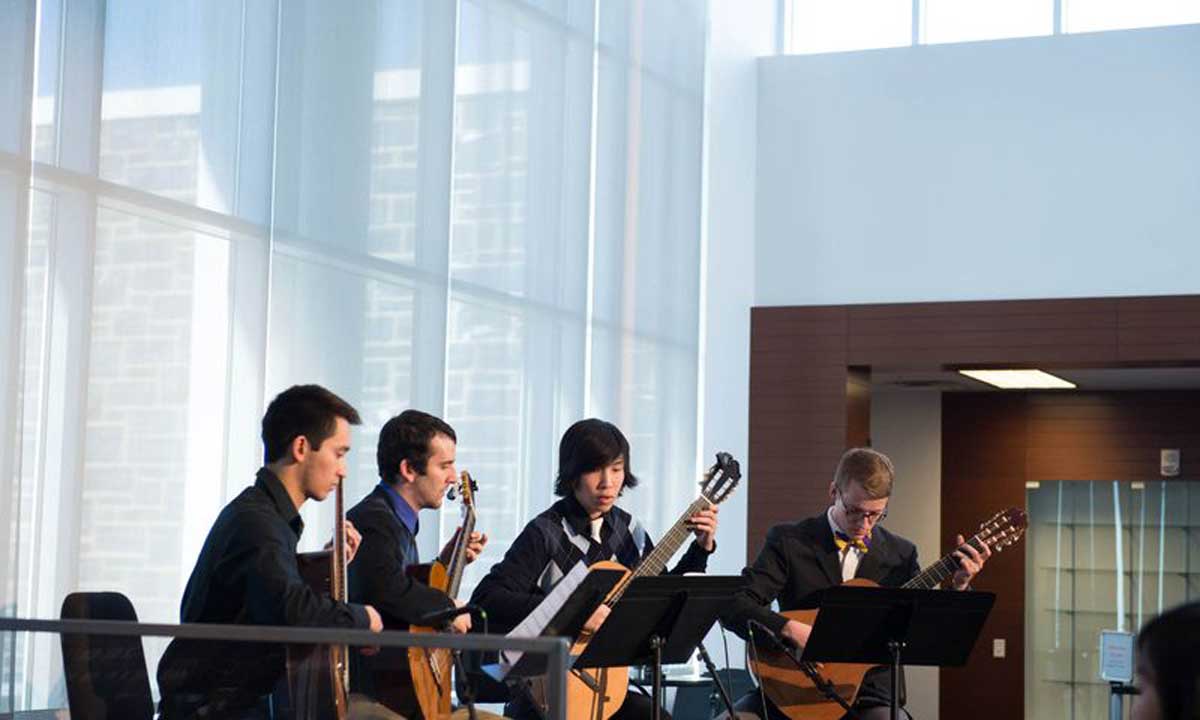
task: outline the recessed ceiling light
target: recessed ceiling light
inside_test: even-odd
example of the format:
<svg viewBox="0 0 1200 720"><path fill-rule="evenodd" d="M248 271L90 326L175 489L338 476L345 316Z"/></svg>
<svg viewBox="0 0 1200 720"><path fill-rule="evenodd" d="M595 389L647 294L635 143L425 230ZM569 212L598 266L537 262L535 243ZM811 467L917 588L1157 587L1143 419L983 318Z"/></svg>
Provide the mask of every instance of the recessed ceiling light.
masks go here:
<svg viewBox="0 0 1200 720"><path fill-rule="evenodd" d="M1002 389L1070 389L1077 388L1075 384L1069 381L1040 370L999 369L997 370L958 370L961 374Z"/></svg>

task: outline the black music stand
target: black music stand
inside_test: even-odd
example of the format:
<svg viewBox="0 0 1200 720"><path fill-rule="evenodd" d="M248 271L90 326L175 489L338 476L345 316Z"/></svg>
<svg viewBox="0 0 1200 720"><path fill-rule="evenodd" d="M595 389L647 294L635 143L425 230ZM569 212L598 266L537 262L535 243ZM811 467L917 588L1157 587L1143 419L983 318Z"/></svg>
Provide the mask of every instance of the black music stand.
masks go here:
<svg viewBox="0 0 1200 720"><path fill-rule="evenodd" d="M615 667L635 665L653 665L653 718L661 717L663 686L662 664L687 661L719 615L728 605L735 592L746 583L742 576L689 576L662 575L634 579L611 613L574 664L575 668Z"/></svg>
<svg viewBox="0 0 1200 720"><path fill-rule="evenodd" d="M581 582L557 610L539 634L543 637L562 636L572 638L577 636L588 619L625 575L625 570L605 568L591 568ZM509 668L504 669L496 663L482 666L485 673L497 680L503 680L507 677L532 677L546 674L548 657L540 654L524 653L518 661Z"/></svg>
<svg viewBox="0 0 1200 720"><path fill-rule="evenodd" d="M952 667L965 664L995 600L995 593L848 586L835 586L820 593L820 610L801 657L802 661L880 664L891 667L891 719L897 720L899 705L899 672L901 665Z"/></svg>

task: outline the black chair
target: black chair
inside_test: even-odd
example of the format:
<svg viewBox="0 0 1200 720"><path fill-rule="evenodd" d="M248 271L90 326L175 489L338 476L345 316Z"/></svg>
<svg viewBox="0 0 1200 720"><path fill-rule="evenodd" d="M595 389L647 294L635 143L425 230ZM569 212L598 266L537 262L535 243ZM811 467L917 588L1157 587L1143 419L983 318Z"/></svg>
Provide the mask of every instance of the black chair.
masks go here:
<svg viewBox="0 0 1200 720"><path fill-rule="evenodd" d="M60 636L70 713L72 720L153 720L154 708L141 637L134 636L105 636L70 634ZM82 592L69 594L62 604L61 619L137 621L136 613L128 597L116 592Z"/></svg>

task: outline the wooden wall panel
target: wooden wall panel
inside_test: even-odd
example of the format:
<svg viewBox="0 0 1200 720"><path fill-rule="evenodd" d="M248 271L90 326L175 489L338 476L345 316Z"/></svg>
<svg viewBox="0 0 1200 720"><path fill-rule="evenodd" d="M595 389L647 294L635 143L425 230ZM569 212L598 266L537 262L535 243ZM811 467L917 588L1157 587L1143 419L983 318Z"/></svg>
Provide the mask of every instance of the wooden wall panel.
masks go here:
<svg viewBox="0 0 1200 720"><path fill-rule="evenodd" d="M846 384L847 418L846 433L844 443L845 448L870 446L870 416L871 412L870 395L870 368L850 368L847 373Z"/></svg>
<svg viewBox="0 0 1200 720"><path fill-rule="evenodd" d="M1161 392L1074 393L1028 396L1029 435L1025 479L1032 481L1074 480L1159 480L1160 449L1181 448L1183 461L1181 480L1200 480L1200 392L1165 391Z"/></svg>
<svg viewBox="0 0 1200 720"><path fill-rule="evenodd" d="M868 366L921 367L937 368L946 365L1051 363L1082 365L1117 361L1116 299L1070 300L1008 301L850 306L848 310L848 360L853 364Z"/></svg>
<svg viewBox="0 0 1200 720"><path fill-rule="evenodd" d="M812 514L826 505L827 487L835 465L843 450L847 429L847 366L845 348L845 308L758 308L752 309L749 455L748 562L758 555L768 527Z"/></svg>
<svg viewBox="0 0 1200 720"><path fill-rule="evenodd" d="M1196 362L1200 357L1200 296L1129 298L1119 300L1117 326L1118 330L1119 360L1126 363L1147 362L1153 363L1174 362Z"/></svg>
<svg viewBox="0 0 1200 720"><path fill-rule="evenodd" d="M944 393L942 407L942 488L941 521L944 553L951 551L952 535L957 532L966 536L1000 509L1025 506L1024 483L1027 425L1024 396L998 393ZM996 592L996 603L966 667L940 671L939 716L945 718L969 717L987 707L986 717L1020 718L1024 716L1024 551L1019 545L991 559L973 584L977 590ZM991 658L992 639L1006 639L1006 658Z"/></svg>

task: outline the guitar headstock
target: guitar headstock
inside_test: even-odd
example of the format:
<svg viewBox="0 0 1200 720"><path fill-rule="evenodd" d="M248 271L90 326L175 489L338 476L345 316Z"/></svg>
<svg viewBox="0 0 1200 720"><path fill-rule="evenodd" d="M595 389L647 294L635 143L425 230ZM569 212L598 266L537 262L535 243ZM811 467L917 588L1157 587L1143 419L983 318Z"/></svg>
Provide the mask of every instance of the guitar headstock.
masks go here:
<svg viewBox="0 0 1200 720"><path fill-rule="evenodd" d="M1028 526L1028 518L1026 512L1020 508L1013 507L997 513L993 517L981 524L980 530L974 538L988 546L993 553L1001 552L1005 548L1015 543L1024 533Z"/></svg>
<svg viewBox="0 0 1200 720"><path fill-rule="evenodd" d="M458 497L462 498L463 511L474 508L475 494L478 489L477 483L466 470L461 472L459 480L452 486L447 494L448 499L453 501Z"/></svg>
<svg viewBox="0 0 1200 720"><path fill-rule="evenodd" d="M716 456L716 462L705 474L701 486L703 496L715 505L722 502L731 494L738 484L741 478L740 464L727 452L718 452Z"/></svg>

